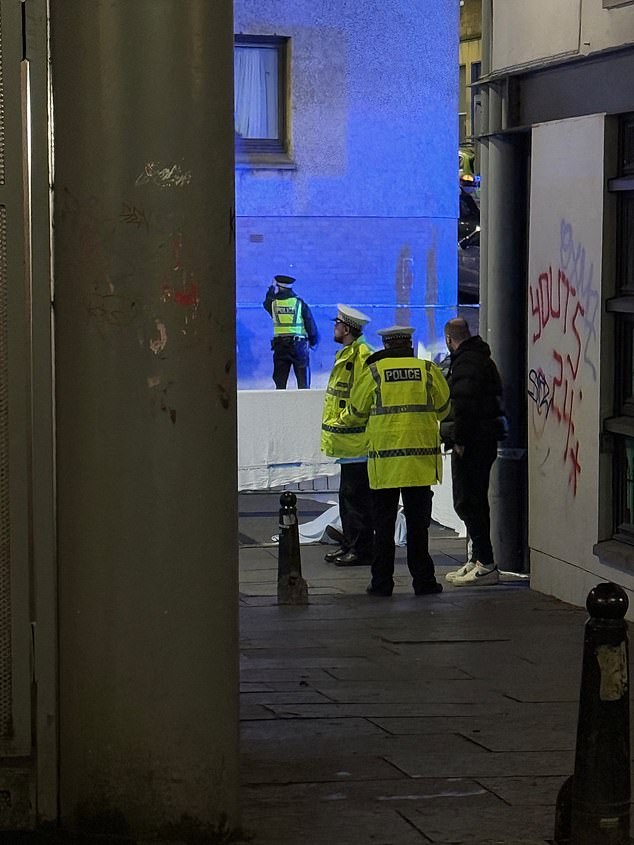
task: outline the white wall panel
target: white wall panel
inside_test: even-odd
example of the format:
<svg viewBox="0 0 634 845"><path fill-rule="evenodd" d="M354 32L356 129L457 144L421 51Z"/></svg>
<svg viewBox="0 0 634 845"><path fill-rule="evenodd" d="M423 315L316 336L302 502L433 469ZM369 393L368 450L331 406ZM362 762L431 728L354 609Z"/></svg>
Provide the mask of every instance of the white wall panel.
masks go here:
<svg viewBox="0 0 634 845"><path fill-rule="evenodd" d="M493 0L493 40L492 67L494 71L536 62L549 57L576 53L579 48L579 37L581 0L529 0Z"/></svg>
<svg viewBox="0 0 634 845"><path fill-rule="evenodd" d="M583 0L581 43L580 49L582 53L589 53L625 45L634 42L634 5L604 9L601 0Z"/></svg>
<svg viewBox="0 0 634 845"><path fill-rule="evenodd" d="M593 116L539 125L534 128L531 181L528 312L529 546L560 560L586 568L593 563L592 546L597 542L598 508L601 274L603 238L604 164L605 116Z"/></svg>
<svg viewBox="0 0 634 845"><path fill-rule="evenodd" d="M634 4L605 9L601 0L530 0L493 0L493 36L492 69L497 71L529 64L538 64L545 60L579 53L588 54L620 47L634 43Z"/></svg>

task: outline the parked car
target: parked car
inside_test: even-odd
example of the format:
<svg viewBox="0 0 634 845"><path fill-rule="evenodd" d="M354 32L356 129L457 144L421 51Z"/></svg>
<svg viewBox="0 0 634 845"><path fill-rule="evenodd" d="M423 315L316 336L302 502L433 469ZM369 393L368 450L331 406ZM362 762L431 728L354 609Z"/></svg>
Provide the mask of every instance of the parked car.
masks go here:
<svg viewBox="0 0 634 845"><path fill-rule="evenodd" d="M479 196L480 176L476 173L475 160L475 151L471 148L462 146L459 150L459 183L461 188L470 193Z"/></svg>
<svg viewBox="0 0 634 845"><path fill-rule="evenodd" d="M478 225L475 230L458 241L458 304L477 304L479 300L480 260L480 228Z"/></svg>
<svg viewBox="0 0 634 845"><path fill-rule="evenodd" d="M458 235L459 241L474 232L480 223L480 211L478 206L472 195L460 187L459 204Z"/></svg>

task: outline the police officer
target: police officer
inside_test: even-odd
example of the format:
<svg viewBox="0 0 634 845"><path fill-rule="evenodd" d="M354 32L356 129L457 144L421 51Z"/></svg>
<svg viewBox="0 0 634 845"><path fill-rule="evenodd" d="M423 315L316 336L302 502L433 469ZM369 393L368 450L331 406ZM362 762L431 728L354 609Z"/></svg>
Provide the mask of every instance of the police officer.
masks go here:
<svg viewBox="0 0 634 845"><path fill-rule="evenodd" d="M416 595L440 593L443 587L435 579L434 564L428 549L428 530L431 518L432 485L442 480L442 471L439 423L449 412L449 387L439 368L432 362L415 357L412 345L413 327L395 326L378 331L386 347L367 358L363 375L352 391L350 410L344 417L344 422L366 422L369 448L368 471L372 495L375 538L372 566L372 580L367 589L369 595L388 597L392 595L395 551L394 533L400 495L402 496L407 532L407 561Z"/></svg>
<svg viewBox="0 0 634 845"><path fill-rule="evenodd" d="M309 347L314 348L318 342L318 331L309 307L301 298L296 296L292 288L296 280L292 277L284 275L277 275L273 278L275 283L268 288L263 305L272 318L274 330L271 345L273 352L273 379L277 390L286 389L289 373L292 365L299 389L306 389L310 387L310 372Z"/></svg>
<svg viewBox="0 0 634 845"><path fill-rule="evenodd" d="M363 335L364 328L371 319L361 312L347 305L339 304L337 315L334 319L334 340L343 346L337 353L327 386L322 417L321 450L326 454L337 459L341 466L339 494L339 510L344 538L341 549L325 554L326 561L333 562L337 566L369 565L371 561L373 534L370 492L367 469L367 441L364 424L347 425L341 421L342 414L349 407L351 390L362 374L364 363L373 351Z"/></svg>

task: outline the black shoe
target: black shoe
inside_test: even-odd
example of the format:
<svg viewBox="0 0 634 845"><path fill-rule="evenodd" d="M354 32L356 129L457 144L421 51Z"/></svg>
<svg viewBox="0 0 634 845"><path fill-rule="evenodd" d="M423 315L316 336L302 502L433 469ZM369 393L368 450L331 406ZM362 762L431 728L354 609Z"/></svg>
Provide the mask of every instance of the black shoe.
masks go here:
<svg viewBox="0 0 634 845"><path fill-rule="evenodd" d="M333 562L339 557L343 555L347 552L347 549L343 547L338 548L329 552L324 555L324 560L329 563Z"/></svg>
<svg viewBox="0 0 634 845"><path fill-rule="evenodd" d="M416 596L441 593L443 590L443 586L439 583L435 581L421 585L414 590Z"/></svg>
<svg viewBox="0 0 634 845"><path fill-rule="evenodd" d="M392 589L374 587L371 583L366 589L366 593L371 596L390 597L392 596Z"/></svg>
<svg viewBox="0 0 634 845"><path fill-rule="evenodd" d="M344 554L341 554L335 558L335 566L339 567L358 566L366 566L370 565L368 560L361 559L354 551L350 551Z"/></svg>

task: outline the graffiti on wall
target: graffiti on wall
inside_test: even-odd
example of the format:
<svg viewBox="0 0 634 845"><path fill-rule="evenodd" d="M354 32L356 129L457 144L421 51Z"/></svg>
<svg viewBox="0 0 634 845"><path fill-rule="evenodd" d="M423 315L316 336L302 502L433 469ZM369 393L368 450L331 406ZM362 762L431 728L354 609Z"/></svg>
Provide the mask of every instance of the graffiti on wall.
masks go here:
<svg viewBox="0 0 634 845"><path fill-rule="evenodd" d="M534 438L543 443L542 468L554 461L553 470L558 466L567 476L569 490L575 497L582 477L583 450L578 424L584 389L597 381L599 295L594 285L594 264L589 260L583 242L575 240L572 224L562 219L560 226L560 252L558 266L549 265L529 287L529 336L531 368L528 374L528 394L531 400L530 421Z"/></svg>

